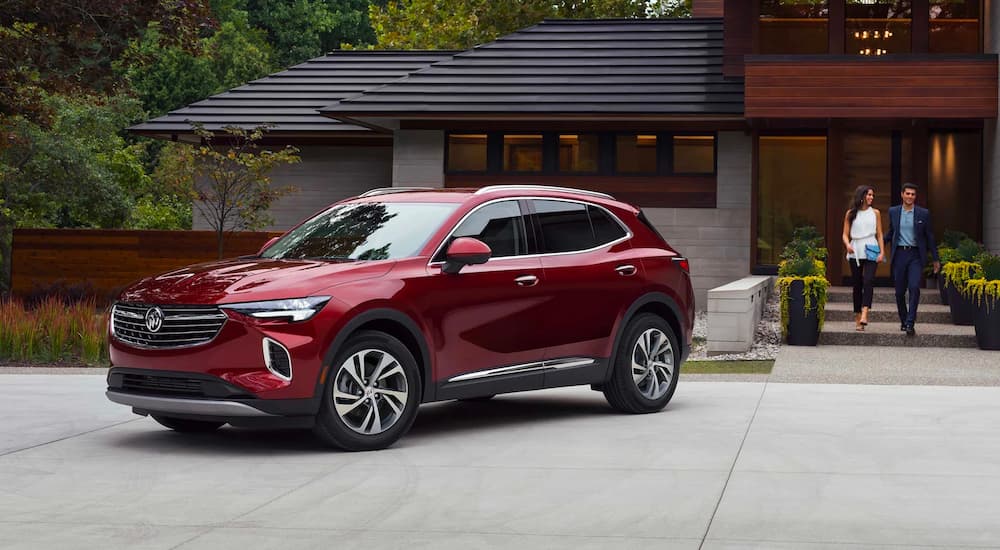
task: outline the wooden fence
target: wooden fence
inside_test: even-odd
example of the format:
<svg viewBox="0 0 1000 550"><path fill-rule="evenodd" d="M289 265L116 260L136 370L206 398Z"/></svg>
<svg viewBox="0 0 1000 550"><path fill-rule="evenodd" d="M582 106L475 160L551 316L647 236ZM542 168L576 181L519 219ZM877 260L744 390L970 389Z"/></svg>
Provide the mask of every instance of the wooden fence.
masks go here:
<svg viewBox="0 0 1000 550"><path fill-rule="evenodd" d="M217 256L216 235L211 231L145 231L123 230L49 229L16 229L13 236L12 273L12 290L15 295L23 296L60 287L85 287L99 298L111 297L128 284L143 277L200 262L215 260ZM281 233L255 232L227 233L224 258L256 253L268 239Z"/></svg>

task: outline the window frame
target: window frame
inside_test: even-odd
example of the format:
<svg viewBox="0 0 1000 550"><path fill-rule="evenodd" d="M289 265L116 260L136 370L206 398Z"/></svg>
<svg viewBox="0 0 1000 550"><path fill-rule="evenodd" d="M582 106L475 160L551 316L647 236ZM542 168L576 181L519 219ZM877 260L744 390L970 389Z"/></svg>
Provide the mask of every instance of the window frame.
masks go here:
<svg viewBox="0 0 1000 550"><path fill-rule="evenodd" d="M608 209L598 204L580 200L555 197L536 197L525 197L536 234L538 255L540 257L590 253L623 242L632 238L633 234L629 227L616 215ZM593 222L589 212L589 207L594 207L603 211L616 223L620 226L625 233L622 237L585 249L560 252L544 252L544 234L537 210L535 208L535 201L542 201L563 202L583 205L593 232ZM596 231L594 233L596 242Z"/></svg>
<svg viewBox="0 0 1000 550"><path fill-rule="evenodd" d="M669 134L669 143L666 154L670 162L670 175L679 176L717 176L718 172L718 132L686 132L674 132ZM712 156L713 164L711 172L679 172L674 169L675 162L674 147L674 138L678 136L702 137L711 135L713 146L713 151Z"/></svg>

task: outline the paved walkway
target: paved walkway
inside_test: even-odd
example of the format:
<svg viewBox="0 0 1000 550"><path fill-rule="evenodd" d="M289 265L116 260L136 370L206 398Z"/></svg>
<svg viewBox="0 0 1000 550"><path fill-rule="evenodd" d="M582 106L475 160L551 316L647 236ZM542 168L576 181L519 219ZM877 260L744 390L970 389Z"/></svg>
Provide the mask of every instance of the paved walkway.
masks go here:
<svg viewBox="0 0 1000 550"><path fill-rule="evenodd" d="M411 433L390 450L372 453L338 453L323 449L306 433L224 429L204 437L175 434L104 400L102 376L0 374L0 548L200 549L291 548L656 548L660 549L1000 547L1000 429L1000 388L775 383L771 381L701 383L683 379L667 412L632 417L611 412L600 394L580 387L506 396L484 403L443 403L424 406Z"/></svg>

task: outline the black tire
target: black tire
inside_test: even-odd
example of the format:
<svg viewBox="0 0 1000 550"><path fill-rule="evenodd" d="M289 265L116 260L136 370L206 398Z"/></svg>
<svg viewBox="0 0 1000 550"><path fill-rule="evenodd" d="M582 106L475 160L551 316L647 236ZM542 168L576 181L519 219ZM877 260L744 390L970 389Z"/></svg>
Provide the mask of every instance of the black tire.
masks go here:
<svg viewBox="0 0 1000 550"><path fill-rule="evenodd" d="M165 416L153 415L152 418L161 425L175 431L183 433L208 433L216 430L225 424L225 422L218 422L195 420Z"/></svg>
<svg viewBox="0 0 1000 550"><path fill-rule="evenodd" d="M676 389L680 366L680 349L674 331L664 319L655 314L643 313L635 317L628 323L621 339L616 346L615 362L609 381L604 385L603 392L610 405L618 411L635 414L642 414L660 411L668 404ZM636 376L643 376L639 382L634 378L632 361L635 353L638 362L642 363L642 352L636 348L640 345L639 340L648 332L658 339L657 331L665 337L670 346L671 353L663 351L660 357L672 359L669 370L659 363L654 367L645 366L645 375L638 371ZM666 371L670 372L669 381L664 380ZM657 340L654 345L658 350L661 343Z"/></svg>
<svg viewBox="0 0 1000 550"><path fill-rule="evenodd" d="M329 370L323 390L320 408L313 431L321 440L339 449L350 451L367 451L387 448L409 430L415 418L422 393L421 381L416 361L406 346L390 334L374 331L362 331L350 337L329 366ZM392 362L387 364L378 380L372 380L385 356L391 357ZM386 428L380 428L383 417L392 423ZM405 403L400 404L400 393L405 393ZM338 413L337 404L349 412ZM361 385L351 373L360 374ZM352 360L349 368L344 368L348 358Z"/></svg>

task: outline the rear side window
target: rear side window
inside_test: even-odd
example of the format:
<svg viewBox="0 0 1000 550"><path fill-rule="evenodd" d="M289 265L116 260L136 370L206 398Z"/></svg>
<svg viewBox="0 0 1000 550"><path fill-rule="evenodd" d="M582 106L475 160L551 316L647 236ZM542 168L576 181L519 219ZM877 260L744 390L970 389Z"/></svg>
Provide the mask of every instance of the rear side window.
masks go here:
<svg viewBox="0 0 1000 550"><path fill-rule="evenodd" d="M527 253L524 223L518 203L512 200L489 204L476 210L459 225L452 234L448 242L460 237L470 237L478 239L488 245L492 252L491 257L496 258L523 255ZM447 244L435 260L439 261L443 260Z"/></svg>
<svg viewBox="0 0 1000 550"><path fill-rule="evenodd" d="M590 249L624 237L626 233L619 223L602 209L595 206L572 202L541 200L534 200L533 204L542 234L542 252L549 253L574 252Z"/></svg>

